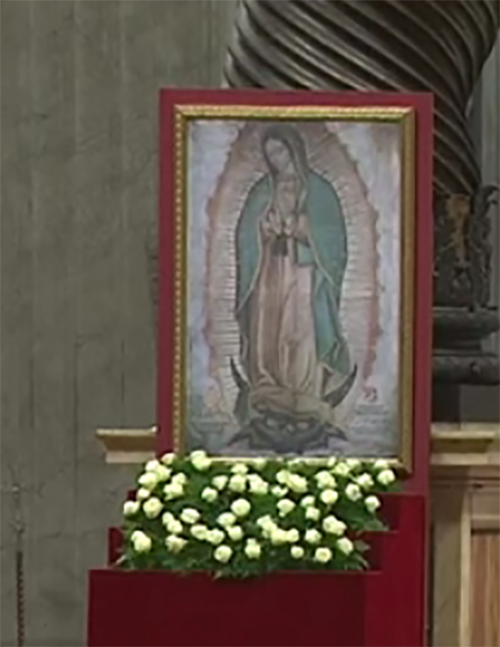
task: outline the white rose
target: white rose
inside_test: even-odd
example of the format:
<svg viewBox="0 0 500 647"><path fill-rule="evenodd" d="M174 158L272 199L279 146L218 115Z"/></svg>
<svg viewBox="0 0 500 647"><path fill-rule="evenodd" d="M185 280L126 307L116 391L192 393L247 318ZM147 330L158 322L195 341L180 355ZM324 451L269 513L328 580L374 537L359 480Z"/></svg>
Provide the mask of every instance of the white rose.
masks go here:
<svg viewBox="0 0 500 647"><path fill-rule="evenodd" d="M226 529L226 531L230 539L234 541L238 541L242 539L243 537L243 531L241 527L239 526L231 526Z"/></svg>
<svg viewBox="0 0 500 647"><path fill-rule="evenodd" d="M332 515L325 518L323 522L323 528L327 533L337 535L341 535L345 532L347 525Z"/></svg>
<svg viewBox="0 0 500 647"><path fill-rule="evenodd" d="M241 463L240 462L236 463L232 466L231 471L234 474L245 475L249 472L248 467L245 463Z"/></svg>
<svg viewBox="0 0 500 647"><path fill-rule="evenodd" d="M144 468L146 472L155 472L160 465L159 461L155 459L154 459L147 462Z"/></svg>
<svg viewBox="0 0 500 647"><path fill-rule="evenodd" d="M229 479L228 487L231 491L241 493L246 489L246 477L242 475L236 474Z"/></svg>
<svg viewBox="0 0 500 647"><path fill-rule="evenodd" d="M279 484L283 485L287 485L291 476L293 475L289 471L284 469L279 471L276 475L276 480Z"/></svg>
<svg viewBox="0 0 500 647"><path fill-rule="evenodd" d="M271 515L266 515L257 519L256 524L261 528L265 530L270 530L276 527L276 523L275 522L270 516Z"/></svg>
<svg viewBox="0 0 500 647"><path fill-rule="evenodd" d="M256 559L260 558L261 554L261 547L259 543L255 542L248 542L246 545L244 550L246 555L249 559Z"/></svg>
<svg viewBox="0 0 500 647"><path fill-rule="evenodd" d="M209 469L212 463L212 461L210 458L206 457L206 458L195 460L197 461L192 461L192 464L195 469L199 471L205 471Z"/></svg>
<svg viewBox="0 0 500 647"><path fill-rule="evenodd" d="M332 556L332 552L329 548L325 547L320 547L315 550L314 556L314 560L320 563L326 563L331 560Z"/></svg>
<svg viewBox="0 0 500 647"><path fill-rule="evenodd" d="M350 470L349 465L344 462L338 462L333 468L334 475L335 474L339 476L346 476L349 474Z"/></svg>
<svg viewBox="0 0 500 647"><path fill-rule="evenodd" d="M265 468L267 464L267 459L263 458L259 458L254 460L252 464L253 464L254 468L258 470L261 470Z"/></svg>
<svg viewBox="0 0 500 647"><path fill-rule="evenodd" d="M269 489L269 484L258 475L250 475L248 478L249 488L252 493L260 495L264 495L268 493Z"/></svg>
<svg viewBox="0 0 500 647"><path fill-rule="evenodd" d="M170 500L181 497L184 493L184 486L180 483L176 482L172 482L165 486L163 491L167 499Z"/></svg>
<svg viewBox="0 0 500 647"><path fill-rule="evenodd" d="M374 463L373 467L377 470L385 470L390 468L390 465L388 461L384 459L377 459Z"/></svg>
<svg viewBox="0 0 500 647"><path fill-rule="evenodd" d="M231 511L238 517L242 517L247 516L251 509L251 504L245 499L240 498L233 502L231 506Z"/></svg>
<svg viewBox="0 0 500 647"><path fill-rule="evenodd" d="M139 488L136 493L136 499L139 500L143 500L149 498L151 493L149 489L143 488Z"/></svg>
<svg viewBox="0 0 500 647"><path fill-rule="evenodd" d="M355 458L349 458L345 460L346 465L352 470L357 468L361 465L361 461L359 459Z"/></svg>
<svg viewBox="0 0 500 647"><path fill-rule="evenodd" d="M225 528L226 528L235 524L236 520L236 516L234 515L230 512L225 512L221 514L220 514L218 518L217 519L217 523Z"/></svg>
<svg viewBox="0 0 500 647"><path fill-rule="evenodd" d="M220 544L223 540L225 536L223 532L221 530L217 529L213 529L209 531L208 532L207 537L207 541L214 545L216 545Z"/></svg>
<svg viewBox="0 0 500 647"><path fill-rule="evenodd" d="M180 518L185 524L193 524L197 522L200 518L200 514L197 509L191 508L186 508L181 511Z"/></svg>
<svg viewBox="0 0 500 647"><path fill-rule="evenodd" d="M228 477L225 475L217 475L219 476L215 476L212 480L212 483L216 489L220 491L224 489L228 481Z"/></svg>
<svg viewBox="0 0 500 647"><path fill-rule="evenodd" d="M191 535L196 539L200 541L204 541L207 539L208 535L208 530L206 526L202 524L195 524L191 527L190 531Z"/></svg>
<svg viewBox="0 0 500 647"><path fill-rule="evenodd" d="M353 542L346 537L343 537L338 540L337 539L336 545L340 551L346 555L350 554L353 551L354 547Z"/></svg>
<svg viewBox="0 0 500 647"><path fill-rule="evenodd" d="M306 496L301 499L300 504L301 507L311 507L315 506L315 498L312 496Z"/></svg>
<svg viewBox="0 0 500 647"><path fill-rule="evenodd" d="M287 539L288 543L295 543L299 541L300 535L299 531L295 528L291 528L286 531Z"/></svg>
<svg viewBox="0 0 500 647"><path fill-rule="evenodd" d="M308 529L304 535L304 539L307 543L312 544L316 544L320 542L321 538L321 534L315 529Z"/></svg>
<svg viewBox="0 0 500 647"><path fill-rule="evenodd" d="M172 478L172 483L178 484L184 486L188 483L188 478L186 474L182 472L177 472Z"/></svg>
<svg viewBox="0 0 500 647"><path fill-rule="evenodd" d="M174 462L175 458L175 453L171 452L170 452L163 454L160 459L161 462L165 465L170 465Z"/></svg>
<svg viewBox="0 0 500 647"><path fill-rule="evenodd" d="M275 496L279 498L280 498L286 495L288 491L287 488L279 486L273 486L271 489L271 493Z"/></svg>
<svg viewBox="0 0 500 647"><path fill-rule="evenodd" d="M337 458L335 457L330 457L327 461L326 466L331 469L332 468L337 464Z"/></svg>
<svg viewBox="0 0 500 647"><path fill-rule="evenodd" d="M218 493L216 489L208 487L206 487L201 493L201 498L206 501L209 502L213 502L217 499L218 495Z"/></svg>
<svg viewBox="0 0 500 647"><path fill-rule="evenodd" d="M279 501L278 500L277 506L280 516L285 516L291 512L295 507L295 503L291 500L286 498Z"/></svg>
<svg viewBox="0 0 500 647"><path fill-rule="evenodd" d="M165 524L167 531L172 535L177 535L181 534L183 530L183 526L180 521L179 521L175 518L171 520L166 524Z"/></svg>
<svg viewBox="0 0 500 647"><path fill-rule="evenodd" d="M197 450L190 453L189 459L194 468L199 471L205 471L211 466L212 462L204 450Z"/></svg>
<svg viewBox="0 0 500 647"><path fill-rule="evenodd" d="M170 478L172 471L171 469L160 464L154 473L155 473L157 477L160 482L168 480Z"/></svg>
<svg viewBox="0 0 500 647"><path fill-rule="evenodd" d="M165 539L165 543L169 551L176 553L180 552L186 544L186 540L182 538L175 535L170 535Z"/></svg>
<svg viewBox="0 0 500 647"><path fill-rule="evenodd" d="M366 498L364 502L365 506L369 512L374 512L380 507L381 503L379 499L375 496L372 495L367 497Z"/></svg>
<svg viewBox="0 0 500 647"><path fill-rule="evenodd" d="M126 501L123 506L123 512L124 516L129 517L135 515L139 510L140 505L139 502L135 501Z"/></svg>
<svg viewBox="0 0 500 647"><path fill-rule="evenodd" d="M167 511L162 515L162 522L164 526L167 526L170 522L175 520L175 518L173 514L171 512Z"/></svg>
<svg viewBox="0 0 500 647"><path fill-rule="evenodd" d="M321 501L327 505L332 505L336 502L338 498L338 493L334 490L330 489L326 489L321 492L320 497Z"/></svg>
<svg viewBox="0 0 500 647"><path fill-rule="evenodd" d="M142 506L144 513L148 518L153 519L159 516L163 508L162 502L156 497L152 497L144 501Z"/></svg>
<svg viewBox="0 0 500 647"><path fill-rule="evenodd" d="M383 485L388 485L394 482L396 478L394 472L390 469L385 469L378 474L377 477L378 482L382 484Z"/></svg>
<svg viewBox="0 0 500 647"><path fill-rule="evenodd" d="M360 499L362 495L361 491L358 485L354 484L355 483L351 483L346 486L345 490L345 494L347 498L354 502Z"/></svg>
<svg viewBox="0 0 500 647"><path fill-rule="evenodd" d="M288 541L287 531L276 527L270 531L270 540L273 545L281 545L287 543Z"/></svg>
<svg viewBox="0 0 500 647"><path fill-rule="evenodd" d="M139 485L146 489L151 490L158 484L158 478L154 472L145 472L139 477L138 481Z"/></svg>
<svg viewBox="0 0 500 647"><path fill-rule="evenodd" d="M254 494L261 495L265 495L268 493L269 489L269 485L264 481L259 481L261 482L254 482L250 484L250 491Z"/></svg>
<svg viewBox="0 0 500 647"><path fill-rule="evenodd" d="M288 482L288 487L296 493L303 493L307 492L308 488L307 479L297 474L292 474Z"/></svg>
<svg viewBox="0 0 500 647"><path fill-rule="evenodd" d="M374 483L373 479L370 474L366 473L361 474L357 479L356 477L356 481L359 486L364 489L368 489L372 487L373 487Z"/></svg>
<svg viewBox="0 0 500 647"><path fill-rule="evenodd" d="M304 555L305 552L303 548L299 546L295 546L291 547L290 552L291 556L295 559L301 559Z"/></svg>
<svg viewBox="0 0 500 647"><path fill-rule="evenodd" d="M230 547L225 545L220 545L222 546L218 546L214 552L214 556L215 560L223 563L227 563L230 559L232 555L233 551Z"/></svg>
<svg viewBox="0 0 500 647"><path fill-rule="evenodd" d="M261 527L263 537L270 540L273 544L286 543L286 534L279 534L284 532L273 522L268 525Z"/></svg>
<svg viewBox="0 0 500 647"><path fill-rule="evenodd" d="M307 507L305 511L305 515L306 519L316 521L320 518L320 511L318 508L314 507Z"/></svg>
<svg viewBox="0 0 500 647"><path fill-rule="evenodd" d="M333 488L337 485L335 479L330 472L325 470L318 472L315 476L316 481L319 487L323 489L326 488Z"/></svg>
<svg viewBox="0 0 500 647"><path fill-rule="evenodd" d="M147 534L139 530L137 530L132 533L130 538L132 544L135 551L139 553L145 553L150 551L152 546L152 540Z"/></svg>
<svg viewBox="0 0 500 647"><path fill-rule="evenodd" d="M208 457L206 451L202 450L193 450L189 455L189 459L190 461L203 459Z"/></svg>

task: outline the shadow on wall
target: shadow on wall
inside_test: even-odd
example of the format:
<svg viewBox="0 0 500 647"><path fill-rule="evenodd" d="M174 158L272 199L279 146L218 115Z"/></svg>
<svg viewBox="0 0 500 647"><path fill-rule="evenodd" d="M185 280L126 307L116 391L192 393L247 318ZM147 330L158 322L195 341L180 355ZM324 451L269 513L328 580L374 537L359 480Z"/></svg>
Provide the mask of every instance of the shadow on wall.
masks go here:
<svg viewBox="0 0 500 647"><path fill-rule="evenodd" d="M464 422L486 422L488 423L500 421L500 407L499 403L500 391L499 386L463 386L460 391L461 411L461 420Z"/></svg>

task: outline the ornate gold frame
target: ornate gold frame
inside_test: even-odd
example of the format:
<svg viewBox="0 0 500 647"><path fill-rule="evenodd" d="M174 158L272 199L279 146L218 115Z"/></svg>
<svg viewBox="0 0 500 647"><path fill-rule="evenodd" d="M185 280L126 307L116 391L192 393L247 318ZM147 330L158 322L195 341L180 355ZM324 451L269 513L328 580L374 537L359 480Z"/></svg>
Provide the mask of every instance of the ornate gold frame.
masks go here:
<svg viewBox="0 0 500 647"><path fill-rule="evenodd" d="M172 428L175 451L182 452L184 448L185 407L186 391L186 354L185 335L186 331L187 223L187 132L189 121L202 119L291 120L354 121L398 123L402 129L401 144L402 175L401 182L402 226L401 263L402 278L401 282L400 361L401 386L399 400L400 439L398 457L392 462L407 474L412 472L413 426L413 352L415 257L415 188L416 178L415 111L413 107L390 106L358 106L354 107L301 105L296 106L196 105L175 105L174 119L175 139L175 198L174 215L175 223L174 254L175 258L174 301L174 390L172 404ZM314 462L321 459L308 459Z"/></svg>

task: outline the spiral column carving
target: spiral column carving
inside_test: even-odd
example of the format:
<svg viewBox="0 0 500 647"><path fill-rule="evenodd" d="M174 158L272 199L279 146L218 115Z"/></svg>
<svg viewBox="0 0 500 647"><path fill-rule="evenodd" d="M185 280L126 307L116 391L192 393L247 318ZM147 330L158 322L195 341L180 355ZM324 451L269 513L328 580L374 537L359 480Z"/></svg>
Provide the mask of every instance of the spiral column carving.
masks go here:
<svg viewBox="0 0 500 647"><path fill-rule="evenodd" d="M304 0L241 0L224 69L225 81L231 87L254 87L272 89L333 90L407 92L418 91L433 92L435 100L434 217L435 221L434 320L435 336L434 377L438 382L475 383L498 383L498 362L496 356L481 352L481 341L498 328L497 314L488 308L491 258L489 208L496 195L496 187L482 185L479 165L470 133L467 114L473 90L498 35L499 23L499 0Z"/></svg>

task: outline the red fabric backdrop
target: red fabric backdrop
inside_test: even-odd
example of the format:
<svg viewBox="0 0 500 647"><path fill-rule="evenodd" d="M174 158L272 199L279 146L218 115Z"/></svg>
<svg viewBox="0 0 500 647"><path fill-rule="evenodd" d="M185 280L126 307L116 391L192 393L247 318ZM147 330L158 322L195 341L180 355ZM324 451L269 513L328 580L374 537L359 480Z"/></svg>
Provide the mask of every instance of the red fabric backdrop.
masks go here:
<svg viewBox="0 0 500 647"><path fill-rule="evenodd" d="M166 572L126 572L112 569L91 571L89 583L88 647L202 647L286 647L302 646L319 647L420 647L424 645L424 602L422 592L425 570L424 540L426 511L424 497L406 494L387 497L384 501L384 513L391 525L390 533L376 533L371 563L374 568L370 572L332 573L283 573L248 581L214 581L201 574L182 577ZM115 531L112 536L116 542L118 537Z"/></svg>

